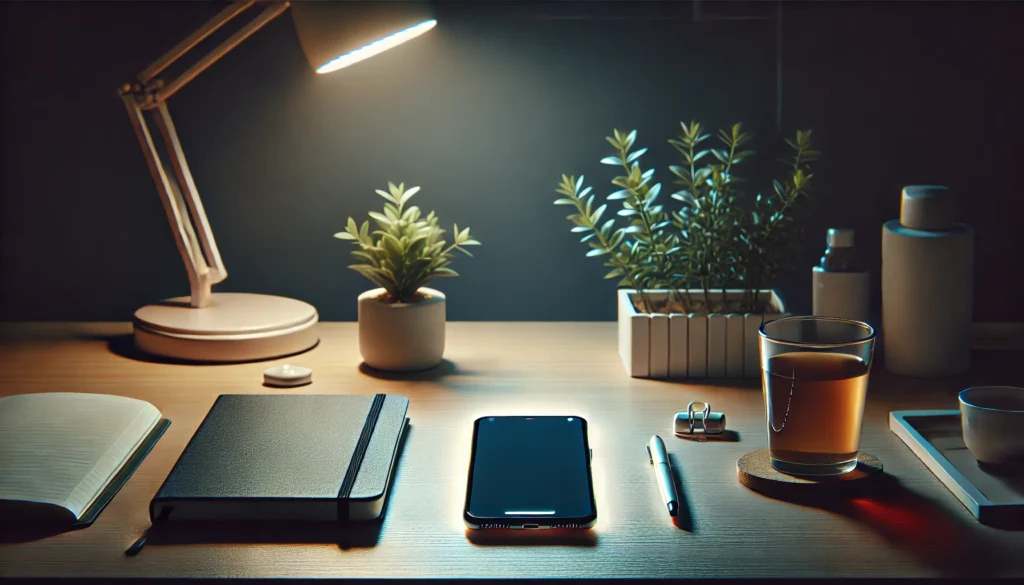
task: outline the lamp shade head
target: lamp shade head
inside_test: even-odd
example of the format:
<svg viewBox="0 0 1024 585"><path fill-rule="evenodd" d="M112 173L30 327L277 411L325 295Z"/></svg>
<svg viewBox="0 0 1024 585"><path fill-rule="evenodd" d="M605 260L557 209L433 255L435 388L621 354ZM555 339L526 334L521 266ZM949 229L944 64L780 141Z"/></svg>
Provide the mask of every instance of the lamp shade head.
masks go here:
<svg viewBox="0 0 1024 585"><path fill-rule="evenodd" d="M434 27L436 23L429 2L405 1L376 1L345 0L336 2L318 1L298 1L292 3L292 15L300 43L311 66L317 73L329 73L361 61L419 36Z"/></svg>

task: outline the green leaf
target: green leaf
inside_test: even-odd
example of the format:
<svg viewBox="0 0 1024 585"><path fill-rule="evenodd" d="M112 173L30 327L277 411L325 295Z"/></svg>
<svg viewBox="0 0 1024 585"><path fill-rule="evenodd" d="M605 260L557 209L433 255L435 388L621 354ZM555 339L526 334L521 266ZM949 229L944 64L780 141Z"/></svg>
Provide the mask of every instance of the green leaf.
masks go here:
<svg viewBox="0 0 1024 585"><path fill-rule="evenodd" d="M398 202L399 205L401 205L408 201L412 196L419 192L421 188L419 186L415 186L404 192Z"/></svg>
<svg viewBox="0 0 1024 585"><path fill-rule="evenodd" d="M682 190L672 194L670 197L677 200L682 201L690 205L696 205L696 199L690 191Z"/></svg>
<svg viewBox="0 0 1024 585"><path fill-rule="evenodd" d="M456 277L460 275L457 272L447 267L442 267L435 270L433 276L438 277Z"/></svg>
<svg viewBox="0 0 1024 585"><path fill-rule="evenodd" d="M380 213L376 212L369 212L369 216L377 221L381 224L386 226L392 224L392 220Z"/></svg>
<svg viewBox="0 0 1024 585"><path fill-rule="evenodd" d="M601 159L600 162L602 164L618 166L622 166L623 162L620 158L613 156L608 156Z"/></svg>
<svg viewBox="0 0 1024 585"><path fill-rule="evenodd" d="M357 238L351 234L347 232L339 232L334 234L334 237L343 240L356 240Z"/></svg>
<svg viewBox="0 0 1024 585"><path fill-rule="evenodd" d="M379 189L375 191L375 192L388 201L392 203L397 203L397 200L389 193Z"/></svg>
<svg viewBox="0 0 1024 585"><path fill-rule="evenodd" d="M657 197L660 192L661 188L661 184L659 183L652 186L647 193L647 197L646 201L649 203L654 201Z"/></svg>
<svg viewBox="0 0 1024 585"><path fill-rule="evenodd" d="M631 192L627 189L622 189L614 192L607 197L608 201L622 200L627 199Z"/></svg>
<svg viewBox="0 0 1024 585"><path fill-rule="evenodd" d="M604 255L609 253L609 250L602 248L600 249L594 249L589 251L586 255L588 257L595 257Z"/></svg>
<svg viewBox="0 0 1024 585"><path fill-rule="evenodd" d="M554 204L557 205L575 205L575 202L570 199L566 198L560 198L555 200Z"/></svg>
<svg viewBox="0 0 1024 585"><path fill-rule="evenodd" d="M615 278L620 276L624 273L621 268L615 268L604 276L604 279L608 279Z"/></svg>
<svg viewBox="0 0 1024 585"><path fill-rule="evenodd" d="M634 152L629 155L626 160L627 163L632 163L637 160L647 152L648 148L642 148Z"/></svg>

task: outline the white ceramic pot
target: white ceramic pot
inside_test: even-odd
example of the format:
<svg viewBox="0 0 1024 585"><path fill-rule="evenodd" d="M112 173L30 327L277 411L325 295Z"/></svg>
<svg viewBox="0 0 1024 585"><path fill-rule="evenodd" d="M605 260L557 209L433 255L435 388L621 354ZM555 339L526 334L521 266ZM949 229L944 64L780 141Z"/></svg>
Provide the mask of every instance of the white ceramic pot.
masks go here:
<svg viewBox="0 0 1024 585"><path fill-rule="evenodd" d="M445 342L446 307L444 294L434 289L423 287L418 290L428 298L412 303L391 303L378 300L386 291L382 288L367 291L358 296L358 320L360 352L366 365L379 370L390 371L413 371L429 369L441 363L443 357Z"/></svg>

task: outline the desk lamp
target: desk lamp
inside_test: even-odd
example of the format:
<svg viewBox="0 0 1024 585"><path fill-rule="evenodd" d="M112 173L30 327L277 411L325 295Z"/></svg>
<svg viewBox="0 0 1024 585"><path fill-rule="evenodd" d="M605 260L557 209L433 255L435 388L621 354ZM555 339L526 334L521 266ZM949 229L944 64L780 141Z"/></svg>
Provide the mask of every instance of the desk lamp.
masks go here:
<svg viewBox="0 0 1024 585"><path fill-rule="evenodd" d="M135 81L123 85L119 90L158 191L188 275L191 294L142 307L135 312L133 322L135 346L147 353L189 361L222 362L268 359L308 350L318 342L316 308L304 302L278 296L241 293L211 293L211 286L225 280L227 273L167 107L167 100L233 48L289 8L290 2L259 2L245 0L233 2L140 73ZM314 71L322 74L342 69L421 35L435 26L427 3L404 2L297 2L291 10L299 42ZM175 78L166 82L157 76L217 30L257 4L264 8L252 19ZM162 151L148 129L146 112L152 113L163 139Z"/></svg>

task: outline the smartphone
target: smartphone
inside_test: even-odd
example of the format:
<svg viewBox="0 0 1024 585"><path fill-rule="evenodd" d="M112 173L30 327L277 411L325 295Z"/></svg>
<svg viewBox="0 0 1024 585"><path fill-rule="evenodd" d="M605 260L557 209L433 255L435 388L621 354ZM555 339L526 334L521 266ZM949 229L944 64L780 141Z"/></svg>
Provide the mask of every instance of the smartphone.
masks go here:
<svg viewBox="0 0 1024 585"><path fill-rule="evenodd" d="M493 416L476 419L474 426L464 517L465 524L471 529L539 529L562 528L586 529L594 525L597 518L591 469L591 451L588 440L586 419L576 416Z"/></svg>

